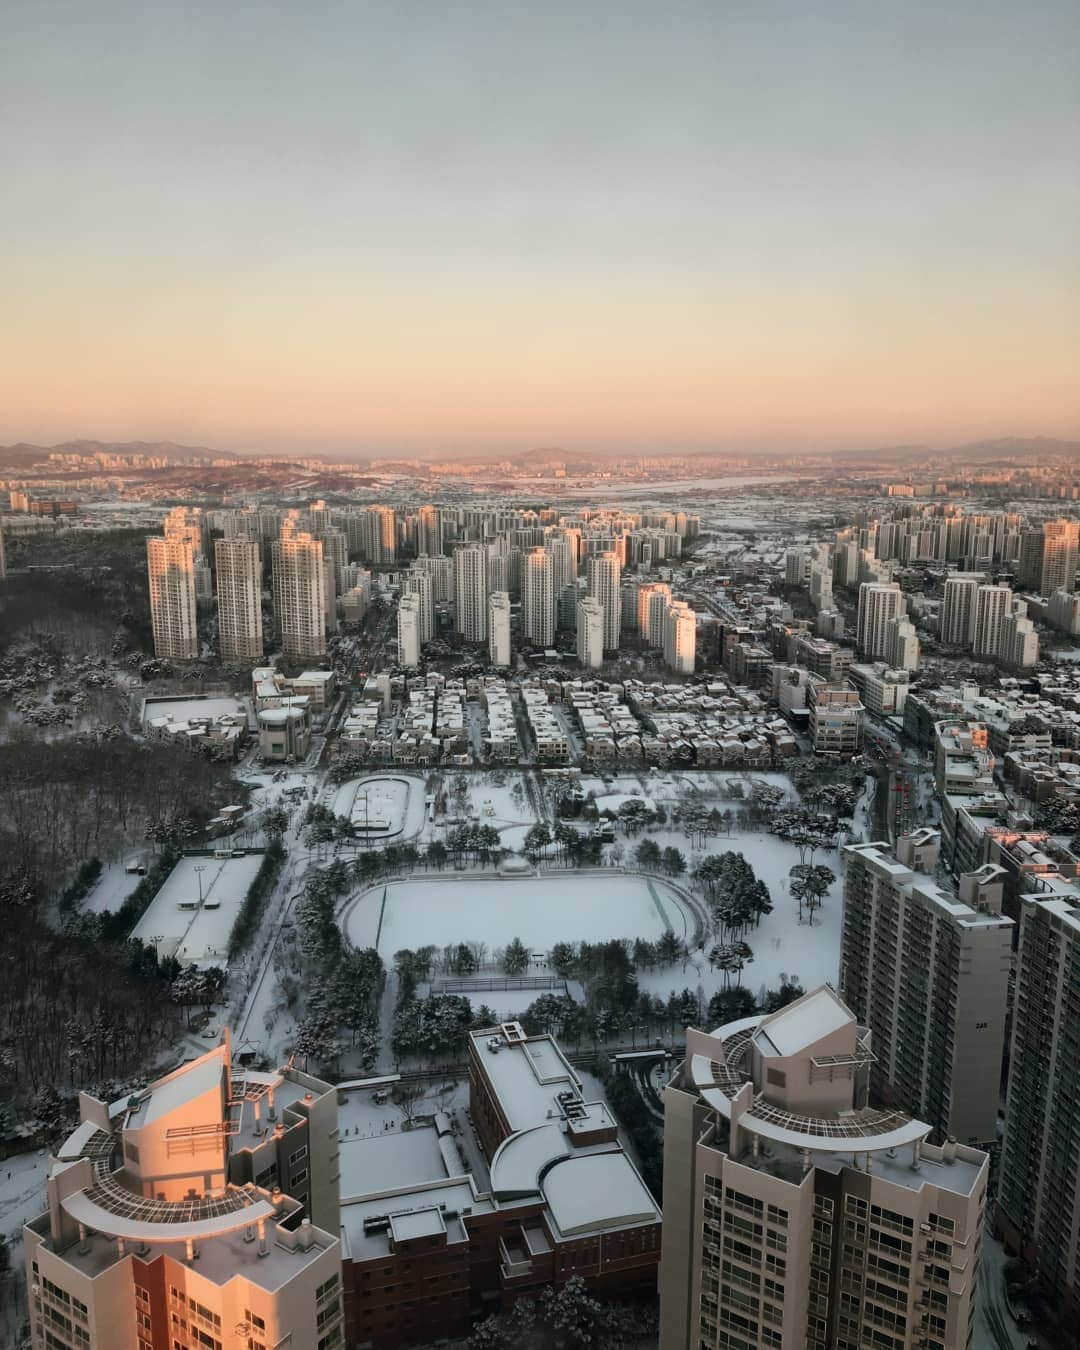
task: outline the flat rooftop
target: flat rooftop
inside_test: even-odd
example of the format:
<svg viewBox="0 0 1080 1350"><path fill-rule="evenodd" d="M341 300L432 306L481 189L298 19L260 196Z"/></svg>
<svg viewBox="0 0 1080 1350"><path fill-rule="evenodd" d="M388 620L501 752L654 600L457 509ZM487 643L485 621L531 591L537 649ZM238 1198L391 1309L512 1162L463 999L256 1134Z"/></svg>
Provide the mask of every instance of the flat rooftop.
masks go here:
<svg viewBox="0 0 1080 1350"><path fill-rule="evenodd" d="M432 1126L418 1126L408 1131L398 1128L373 1137L339 1139L340 1193L344 1204L351 1197L383 1194L446 1179L448 1174L437 1130Z"/></svg>
<svg viewBox="0 0 1080 1350"><path fill-rule="evenodd" d="M399 1236L415 1236L422 1229L421 1235L434 1233L436 1221L430 1212L436 1209L450 1245L468 1240L461 1218L463 1213L491 1213L494 1207L490 1199L475 1196L471 1180L463 1176L424 1188L343 1203L341 1210L341 1230L342 1258L363 1261L389 1256L391 1252L392 1221Z"/></svg>
<svg viewBox="0 0 1080 1350"><path fill-rule="evenodd" d="M552 1038L508 1044L503 1040L497 1052L489 1048L487 1042L492 1033L472 1033L476 1053L498 1099L511 1131L527 1129L545 1121L552 1110L562 1115L558 1093L572 1090L580 1098L581 1081Z"/></svg>

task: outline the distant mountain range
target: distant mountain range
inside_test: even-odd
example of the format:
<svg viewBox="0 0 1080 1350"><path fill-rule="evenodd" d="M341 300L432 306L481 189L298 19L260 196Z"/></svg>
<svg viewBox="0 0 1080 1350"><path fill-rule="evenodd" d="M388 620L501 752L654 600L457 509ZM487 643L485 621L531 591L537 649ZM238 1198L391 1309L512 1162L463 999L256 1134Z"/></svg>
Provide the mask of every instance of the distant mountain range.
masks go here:
<svg viewBox="0 0 1080 1350"><path fill-rule="evenodd" d="M848 460L873 458L891 464L949 457L959 462L1002 459L1013 461L1080 456L1080 441L1035 436L986 439L945 449L926 445L899 445L820 453L811 458ZM98 453L144 456L175 463L194 458L243 461L251 455L204 446L188 446L169 441L141 441L111 442L88 439L76 439L49 446L21 443L0 447L0 462L12 465L34 463L51 453L92 455ZM536 469L583 467L623 456L614 451L567 451L555 448L538 448L512 457L517 464ZM368 461L369 455L352 456L343 452L324 454L325 460L352 463ZM479 463L489 459L494 463L507 459L509 455L490 452L466 456L470 463ZM453 457L433 452L429 455L402 457L402 464L419 460L445 461ZM678 456L688 460L714 458L717 453L700 451ZM771 461L786 457L770 454L760 458ZM287 461L295 456L276 454L271 457Z"/></svg>
<svg viewBox="0 0 1080 1350"><path fill-rule="evenodd" d="M240 460L245 457L233 452L204 447L187 446L168 441L146 442L140 441L112 442L84 439L77 439L50 446L22 443L0 447L0 459L33 462L53 453L91 455L99 453L123 455L136 455L173 461L195 458L226 459Z"/></svg>

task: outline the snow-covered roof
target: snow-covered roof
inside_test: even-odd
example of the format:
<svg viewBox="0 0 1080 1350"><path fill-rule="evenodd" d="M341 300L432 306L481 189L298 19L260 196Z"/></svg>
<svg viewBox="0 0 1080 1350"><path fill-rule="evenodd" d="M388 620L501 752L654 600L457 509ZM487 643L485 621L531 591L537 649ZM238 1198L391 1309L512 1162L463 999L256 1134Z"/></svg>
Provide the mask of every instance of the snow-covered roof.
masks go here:
<svg viewBox="0 0 1080 1350"><path fill-rule="evenodd" d="M831 990L824 986L767 1018L761 1023L755 1036L755 1042L761 1052L785 1056L798 1054L832 1033L855 1023L854 1016Z"/></svg>
<svg viewBox="0 0 1080 1350"><path fill-rule="evenodd" d="M660 1222L660 1211L626 1155L620 1151L578 1155L564 1159L549 1170L543 1179L543 1192L553 1219L560 1232L568 1237L610 1228Z"/></svg>

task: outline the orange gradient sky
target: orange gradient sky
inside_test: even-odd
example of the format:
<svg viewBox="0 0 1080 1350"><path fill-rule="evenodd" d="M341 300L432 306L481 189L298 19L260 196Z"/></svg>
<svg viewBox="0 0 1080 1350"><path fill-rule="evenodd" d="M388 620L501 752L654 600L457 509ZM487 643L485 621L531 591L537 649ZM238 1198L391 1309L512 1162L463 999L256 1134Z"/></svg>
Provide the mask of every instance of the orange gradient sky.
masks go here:
<svg viewBox="0 0 1080 1350"><path fill-rule="evenodd" d="M1061 2L1029 18L1003 3L871 13L863 4L806 5L431 5L267 6L260 22L234 8L110 5L92 23L79 5L18 5L0 57L4 126L0 163L9 203L0 219L5 278L0 336L0 440L167 438L243 450L461 454L519 451L540 444L603 450L799 450L1018 434L1080 436L1080 91L1080 10Z"/></svg>

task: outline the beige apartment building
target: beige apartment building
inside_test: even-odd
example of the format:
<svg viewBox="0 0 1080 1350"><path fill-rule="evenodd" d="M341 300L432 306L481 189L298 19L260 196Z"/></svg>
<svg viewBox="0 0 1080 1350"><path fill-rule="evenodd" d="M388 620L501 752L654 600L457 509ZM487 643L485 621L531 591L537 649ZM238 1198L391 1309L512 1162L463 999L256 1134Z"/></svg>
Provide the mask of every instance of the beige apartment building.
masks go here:
<svg viewBox="0 0 1080 1350"><path fill-rule="evenodd" d="M337 1185L337 1094L316 1080L288 1069L275 1074L232 1071L228 1036L222 1045L151 1084L146 1090L111 1105L81 1094L80 1122L50 1163L47 1211L24 1227L33 1350L269 1350L286 1345L328 1350L343 1344Z"/></svg>
<svg viewBox="0 0 1080 1350"><path fill-rule="evenodd" d="M262 563L260 546L257 541L239 536L216 540L215 545L219 646L222 659L232 661L259 661L264 657L262 611Z"/></svg>
<svg viewBox="0 0 1080 1350"><path fill-rule="evenodd" d="M900 861L884 842L845 847L845 881L839 992L858 1020L872 1030L874 1053L870 1082L875 1098L911 1111L930 1124L938 1142L951 1138L986 1148L996 1143L1013 925L1002 913L1005 871L991 864L959 878L959 895L947 894L931 878L937 854L937 832L924 829L899 840Z"/></svg>
<svg viewBox="0 0 1080 1350"><path fill-rule="evenodd" d="M272 544L272 577L274 610L279 644L286 655L294 657L318 657L326 654L327 580L322 541L285 526L281 538Z"/></svg>
<svg viewBox="0 0 1080 1350"><path fill-rule="evenodd" d="M199 656L196 603L194 555L190 539L181 534L167 537L151 537L147 539L147 555L151 619L155 653L158 658L177 660L193 660Z"/></svg>
<svg viewBox="0 0 1080 1350"><path fill-rule="evenodd" d="M969 1343L989 1163L986 1153L960 1144L928 1145L929 1125L895 1109L870 1103L871 1035L831 989L822 986L774 1014L741 1019L710 1032L687 1030L687 1054L666 1091L660 1345L666 1350L866 1350L960 1350Z"/></svg>

